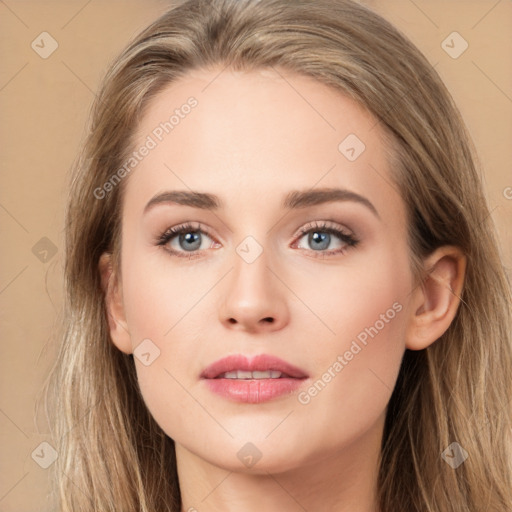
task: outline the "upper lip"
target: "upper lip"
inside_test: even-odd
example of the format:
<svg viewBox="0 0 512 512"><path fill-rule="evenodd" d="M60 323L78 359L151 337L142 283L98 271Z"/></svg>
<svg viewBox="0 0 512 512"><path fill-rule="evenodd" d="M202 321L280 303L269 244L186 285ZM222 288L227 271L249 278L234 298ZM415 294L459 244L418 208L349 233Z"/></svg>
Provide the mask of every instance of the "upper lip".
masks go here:
<svg viewBox="0 0 512 512"><path fill-rule="evenodd" d="M275 356L267 354L262 354L249 358L241 354L236 354L225 357L216 361L205 368L199 377L209 379L213 379L224 373L238 370L247 371L266 371L271 370L278 371L290 377L297 378L305 378L309 376L303 370Z"/></svg>

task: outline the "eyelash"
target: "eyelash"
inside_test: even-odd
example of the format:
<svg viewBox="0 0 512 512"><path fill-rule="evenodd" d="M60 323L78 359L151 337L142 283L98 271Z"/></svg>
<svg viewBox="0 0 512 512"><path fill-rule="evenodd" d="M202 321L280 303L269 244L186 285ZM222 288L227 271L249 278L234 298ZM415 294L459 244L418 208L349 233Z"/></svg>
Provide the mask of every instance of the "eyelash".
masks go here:
<svg viewBox="0 0 512 512"><path fill-rule="evenodd" d="M349 249L357 246L360 240L353 235L349 234L338 228L332 227L323 221L314 225L308 225L300 229L296 239L298 241L305 235L311 232L318 232L332 234L338 237L338 238L347 245L341 249L326 251L309 251L318 253L317 257L321 258L337 254L344 254ZM189 233L200 233L209 237L213 238L207 229L199 225L195 227L190 223L186 223L182 225L170 228L157 237L156 245L164 247L165 250L173 255L188 259L194 259L200 257L201 250L197 250L186 253L167 248L164 246L178 235Z"/></svg>

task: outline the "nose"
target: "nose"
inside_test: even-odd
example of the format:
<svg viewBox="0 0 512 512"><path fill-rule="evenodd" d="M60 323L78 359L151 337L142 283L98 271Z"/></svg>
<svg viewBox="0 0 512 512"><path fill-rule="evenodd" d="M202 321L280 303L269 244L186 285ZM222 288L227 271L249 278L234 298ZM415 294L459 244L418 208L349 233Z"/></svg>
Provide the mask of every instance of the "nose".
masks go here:
<svg viewBox="0 0 512 512"><path fill-rule="evenodd" d="M271 332L282 328L289 322L289 313L286 294L286 288L275 270L268 265L265 250L255 261L248 263L236 253L234 259L234 267L227 277L226 284L221 293L219 312L220 320L226 328L254 333L261 332Z"/></svg>

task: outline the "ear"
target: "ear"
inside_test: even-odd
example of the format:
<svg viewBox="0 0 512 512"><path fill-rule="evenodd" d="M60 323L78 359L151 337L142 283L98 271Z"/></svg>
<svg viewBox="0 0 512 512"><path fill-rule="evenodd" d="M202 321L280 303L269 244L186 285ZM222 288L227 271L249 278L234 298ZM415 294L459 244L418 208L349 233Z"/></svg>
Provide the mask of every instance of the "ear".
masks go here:
<svg viewBox="0 0 512 512"><path fill-rule="evenodd" d="M411 315L409 319L406 334L406 347L411 350L420 350L426 348L440 338L450 325L455 316L461 300L460 296L462 292L466 268L466 256L455 246L443 246L435 251L425 259L424 264L427 274L422 283L413 290L411 304Z"/></svg>
<svg viewBox="0 0 512 512"><path fill-rule="evenodd" d="M101 277L101 283L105 298L106 312L108 319L110 336L113 342L119 350L127 354L133 353L132 345L127 323L125 317L121 286L117 274L113 271L112 258L112 253L105 252L101 256L99 262L99 269Z"/></svg>

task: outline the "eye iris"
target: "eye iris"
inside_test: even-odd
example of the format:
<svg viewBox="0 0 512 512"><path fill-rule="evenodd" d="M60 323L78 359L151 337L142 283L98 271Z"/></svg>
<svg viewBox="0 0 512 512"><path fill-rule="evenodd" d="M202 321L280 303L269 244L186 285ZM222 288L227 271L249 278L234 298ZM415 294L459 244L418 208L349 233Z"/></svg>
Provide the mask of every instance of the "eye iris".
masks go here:
<svg viewBox="0 0 512 512"><path fill-rule="evenodd" d="M186 241L187 243L192 242L192 243L196 242L194 246L189 245L185 247L182 247L183 249L193 251L199 249L201 242L200 237L200 233L196 232L187 232L189 233L181 234L179 237L179 242L181 247L181 242Z"/></svg>
<svg viewBox="0 0 512 512"><path fill-rule="evenodd" d="M320 242L320 243L324 242L323 243L322 247L317 245L316 248L322 249L326 249L329 245L330 239L330 234L326 233L316 232L312 232L309 236L309 242L310 242L314 241L315 243ZM315 247L314 244L313 247Z"/></svg>

